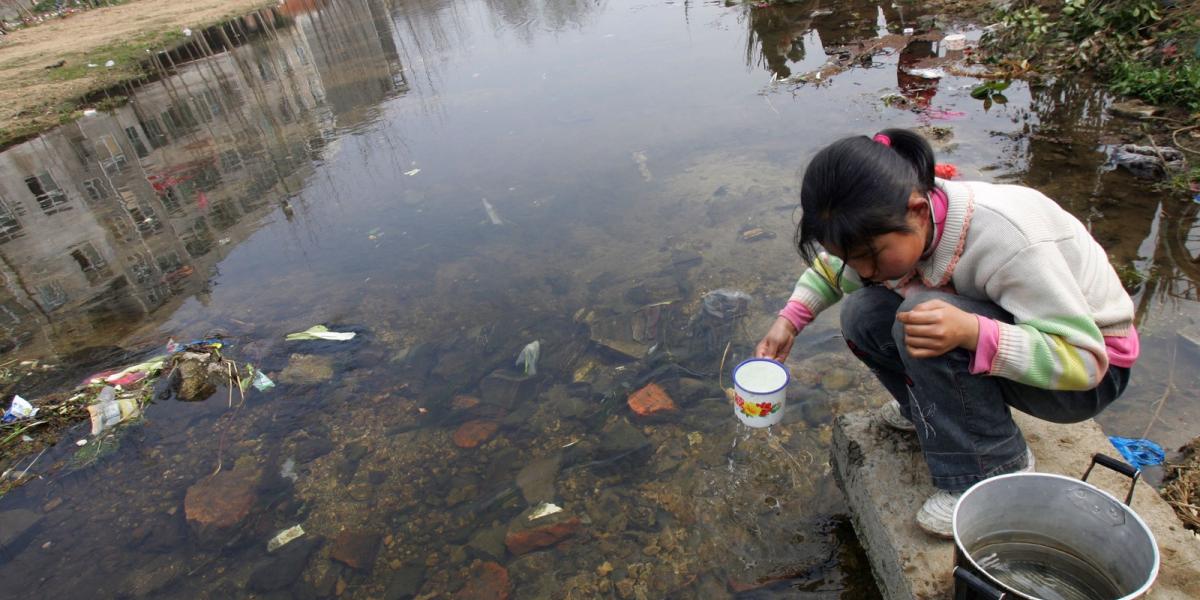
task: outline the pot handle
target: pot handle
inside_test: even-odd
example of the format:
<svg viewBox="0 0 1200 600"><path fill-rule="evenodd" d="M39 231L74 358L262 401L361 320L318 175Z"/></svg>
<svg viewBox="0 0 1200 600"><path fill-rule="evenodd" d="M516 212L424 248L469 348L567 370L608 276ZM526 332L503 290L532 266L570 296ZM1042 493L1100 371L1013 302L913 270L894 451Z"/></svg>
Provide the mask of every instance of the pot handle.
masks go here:
<svg viewBox="0 0 1200 600"><path fill-rule="evenodd" d="M969 590L981 594L988 600L1005 600L1008 596L970 571L962 567L956 566L953 571L953 575L956 581L954 600L967 600Z"/></svg>
<svg viewBox="0 0 1200 600"><path fill-rule="evenodd" d="M1131 482L1125 500L1125 505L1130 506L1136 484L1140 477L1141 470L1117 459L1098 453L1093 455L1090 465L1083 475L1081 480L1086 482L1089 475L1096 464L1099 464L1117 472L1130 478Z"/></svg>

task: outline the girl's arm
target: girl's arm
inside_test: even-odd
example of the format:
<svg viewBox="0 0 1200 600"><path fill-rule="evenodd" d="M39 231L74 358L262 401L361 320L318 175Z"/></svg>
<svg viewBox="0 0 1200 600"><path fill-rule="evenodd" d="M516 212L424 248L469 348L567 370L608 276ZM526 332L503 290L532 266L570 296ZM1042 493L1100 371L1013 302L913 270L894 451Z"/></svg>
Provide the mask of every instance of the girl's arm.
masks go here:
<svg viewBox="0 0 1200 600"><path fill-rule="evenodd" d="M995 353L986 372L1044 389L1067 390L1087 390L1096 387L1108 369L1108 358L1104 340L1074 274L1054 242L1041 242L1029 246L1016 253L989 277L983 289L995 302L1013 315L1015 324L1000 322L980 323L981 328L996 326Z"/></svg>
<svg viewBox="0 0 1200 600"><path fill-rule="evenodd" d="M846 294L851 293L863 287L860 277L840 259L822 251L798 280L786 308L779 315L787 318L798 331L803 329L816 315L837 302Z"/></svg>

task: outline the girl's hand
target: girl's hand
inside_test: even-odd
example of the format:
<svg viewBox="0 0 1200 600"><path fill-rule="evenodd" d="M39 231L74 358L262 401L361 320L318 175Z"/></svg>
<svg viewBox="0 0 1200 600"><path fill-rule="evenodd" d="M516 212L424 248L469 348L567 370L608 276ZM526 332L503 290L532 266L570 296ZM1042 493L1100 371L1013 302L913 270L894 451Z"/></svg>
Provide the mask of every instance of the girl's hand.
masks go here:
<svg viewBox="0 0 1200 600"><path fill-rule="evenodd" d="M915 358L930 358L940 356L958 347L974 351L978 342L979 330L977 317L941 300L932 300L919 304L910 311L898 313L897 318L904 326L906 346L909 354Z"/></svg>
<svg viewBox="0 0 1200 600"><path fill-rule="evenodd" d="M757 345L755 356L759 358L769 358L781 362L785 361L789 354L796 336L798 332L789 320L783 317L778 317L765 336Z"/></svg>

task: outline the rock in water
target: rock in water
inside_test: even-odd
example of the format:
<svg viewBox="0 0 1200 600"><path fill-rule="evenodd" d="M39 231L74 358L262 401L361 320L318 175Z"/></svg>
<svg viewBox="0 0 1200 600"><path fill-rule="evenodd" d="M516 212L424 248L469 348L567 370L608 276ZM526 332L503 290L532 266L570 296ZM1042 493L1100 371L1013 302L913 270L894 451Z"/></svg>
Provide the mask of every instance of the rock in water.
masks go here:
<svg viewBox="0 0 1200 600"><path fill-rule="evenodd" d="M240 526L249 515L257 499L256 488L260 473L256 470L221 471L214 476L204 478L187 489L184 505L186 520L202 544L221 543L237 535Z"/></svg>
<svg viewBox="0 0 1200 600"><path fill-rule="evenodd" d="M374 564L382 538L380 534L371 532L350 530L341 532L335 540L330 554L330 558L358 570L370 571Z"/></svg>
<svg viewBox="0 0 1200 600"><path fill-rule="evenodd" d="M628 399L628 405L634 413L640 416L650 416L660 413L673 412L679 410L674 402L662 387L654 383L651 383L630 395Z"/></svg>
<svg viewBox="0 0 1200 600"><path fill-rule="evenodd" d="M528 509L512 520L505 538L505 543L511 554L518 555L554 545L577 532L581 527L581 520L567 511L558 511L536 519L530 519L541 506Z"/></svg>
<svg viewBox="0 0 1200 600"><path fill-rule="evenodd" d="M562 455L556 452L554 455L540 458L531 462L518 473L516 481L526 501L529 505L552 501L555 496L555 483L561 463Z"/></svg>
<svg viewBox="0 0 1200 600"><path fill-rule="evenodd" d="M312 553L320 544L320 538L311 537L288 544L278 551L278 555L272 560L262 565L252 572L247 582L247 586L250 590L261 593L269 592L285 588L297 580L303 571Z"/></svg>
<svg viewBox="0 0 1200 600"><path fill-rule="evenodd" d="M470 577L465 586L452 597L456 600L507 600L510 596L510 590L511 584L507 570L497 563L488 561L481 563L472 569Z"/></svg>

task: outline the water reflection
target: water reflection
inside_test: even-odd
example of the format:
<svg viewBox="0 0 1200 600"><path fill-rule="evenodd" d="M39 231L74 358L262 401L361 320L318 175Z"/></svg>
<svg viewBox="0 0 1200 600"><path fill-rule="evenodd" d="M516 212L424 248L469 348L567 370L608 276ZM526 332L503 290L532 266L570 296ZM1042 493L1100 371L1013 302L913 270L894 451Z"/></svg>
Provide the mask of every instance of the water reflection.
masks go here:
<svg viewBox="0 0 1200 600"><path fill-rule="evenodd" d="M379 103L408 89L386 11L378 1L337 2L336 9L297 11L295 4L254 14L210 34L233 47L180 69L178 73L132 92L129 103L113 111L93 115L0 153L0 250L6 283L0 303L4 334L1 350L54 355L88 340L119 339L147 315L186 296L206 297L210 278L228 246L238 244L253 232L264 217L280 207L290 219L293 200L340 130L352 130L376 119ZM255 33L269 36L256 43L236 43Z"/></svg>

